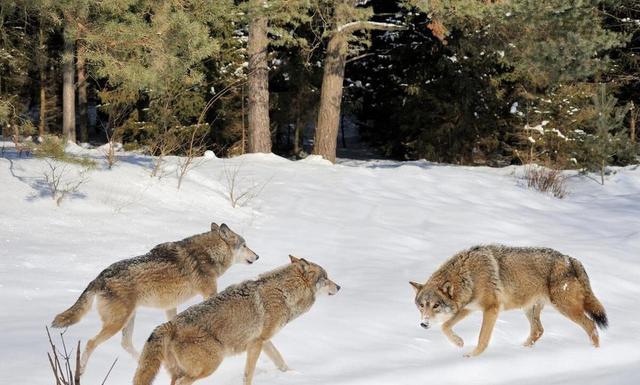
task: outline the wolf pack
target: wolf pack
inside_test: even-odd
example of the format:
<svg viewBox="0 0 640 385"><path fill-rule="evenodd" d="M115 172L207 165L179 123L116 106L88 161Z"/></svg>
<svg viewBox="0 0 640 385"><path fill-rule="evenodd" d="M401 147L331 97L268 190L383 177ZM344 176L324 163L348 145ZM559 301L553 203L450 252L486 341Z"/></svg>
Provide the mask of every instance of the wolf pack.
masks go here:
<svg viewBox="0 0 640 385"><path fill-rule="evenodd" d="M290 370L272 339L285 325L309 310L319 295L335 295L340 289L321 266L306 259L290 255L286 265L261 274L255 279L233 284L218 293L217 279L234 264L254 264L259 256L248 247L245 239L224 224L211 223L210 231L180 240L157 245L146 254L114 263L92 280L71 307L54 318L51 326L61 328L75 324L90 310L94 301L102 323L102 329L87 342L80 360L80 374L84 372L90 357L96 347L121 331L123 348L139 362L133 380L134 385L151 385L162 365L169 372L172 385L187 385L212 374L227 356L245 353L244 385L252 383L258 357L264 352L280 371ZM583 328L593 346L599 347L598 329L606 328L608 323L605 309L593 292L585 269L577 259L548 248L511 247L500 245L475 246L458 253L443 263L425 283L409 282L415 291L414 301L420 316L419 326L426 329L439 324L443 333L456 347L463 347L464 341L453 330L454 325L474 311L482 311L482 321L477 346L464 357L478 356L487 348L500 310L523 309L530 324L530 333L523 345L532 347L544 332L539 316L544 306L548 304ZM140 354L131 343L137 307L150 307L165 310L167 321L154 329ZM176 307L196 296L202 296L204 301L178 313Z"/></svg>

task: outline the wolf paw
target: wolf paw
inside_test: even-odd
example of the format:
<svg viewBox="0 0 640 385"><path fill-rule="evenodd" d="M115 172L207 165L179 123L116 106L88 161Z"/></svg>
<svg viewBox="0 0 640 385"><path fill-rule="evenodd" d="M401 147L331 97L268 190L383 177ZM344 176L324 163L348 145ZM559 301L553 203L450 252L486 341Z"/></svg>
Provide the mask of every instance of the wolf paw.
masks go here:
<svg viewBox="0 0 640 385"><path fill-rule="evenodd" d="M279 367L278 366L278 370L283 371L281 372L286 372L294 370L288 366L286 364L284 365L283 365Z"/></svg>
<svg viewBox="0 0 640 385"><path fill-rule="evenodd" d="M473 350L473 351L465 353L463 356L466 358L470 358L473 357L478 356L481 352L476 351L478 350Z"/></svg>
<svg viewBox="0 0 640 385"><path fill-rule="evenodd" d="M456 346L461 348L462 347L464 346L464 342L462 338L456 335L450 337L450 341Z"/></svg>

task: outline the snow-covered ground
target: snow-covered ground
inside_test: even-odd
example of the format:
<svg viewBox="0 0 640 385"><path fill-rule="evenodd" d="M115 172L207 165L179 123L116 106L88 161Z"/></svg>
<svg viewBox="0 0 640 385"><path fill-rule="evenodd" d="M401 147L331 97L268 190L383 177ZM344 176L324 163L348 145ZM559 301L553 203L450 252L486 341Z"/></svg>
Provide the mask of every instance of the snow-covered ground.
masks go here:
<svg viewBox="0 0 640 385"><path fill-rule="evenodd" d="M309 258L325 267L331 278L344 287L337 296L320 298L312 310L283 329L274 340L294 372L280 373L266 358L260 358L254 384L333 384L637 384L640 373L640 167L621 168L607 178L605 187L581 176L569 179L570 195L562 200L527 189L517 177L520 168L489 169L438 165L425 162L400 163L343 161L335 166L314 158L294 162L272 155L249 155L229 160L204 158L187 176L180 191L176 190L175 158L167 160L167 175L160 179L149 177L150 158L126 153L111 171L102 166L91 172L78 193L57 207L42 188L42 171L47 165L40 159L18 159L10 152L0 162L0 384L51 384L45 329L55 315L71 305L90 280L111 262L147 252L153 245L206 231L211 221L225 222L242 234L261 258L254 266L234 266L220 279L220 288L288 262L289 253ZM465 341L463 350L452 346L438 329L421 330L409 280L423 281L451 254L475 244L500 242L512 245L538 245L552 247L581 259L588 271L595 292L608 310L611 327L601 334L601 349L592 348L583 330L548 307L541 316L546 333L532 350L521 346L530 329L522 311L502 312L487 352L474 359L461 356L475 345L480 323L480 313L468 318L455 328ZM130 384L136 364L120 346L119 334L95 350L82 384L99 384L114 358L119 358L107 384ZM232 208L226 195L224 171L239 167L242 183L266 184L258 196L245 207ZM199 383L241 384L245 357L228 358L213 376ZM163 311L141 308L137 315L134 342L140 349L153 327L164 321ZM80 323L69 328L65 336L68 344L94 336L101 323L93 310ZM168 384L168 378L163 371L155 383Z"/></svg>

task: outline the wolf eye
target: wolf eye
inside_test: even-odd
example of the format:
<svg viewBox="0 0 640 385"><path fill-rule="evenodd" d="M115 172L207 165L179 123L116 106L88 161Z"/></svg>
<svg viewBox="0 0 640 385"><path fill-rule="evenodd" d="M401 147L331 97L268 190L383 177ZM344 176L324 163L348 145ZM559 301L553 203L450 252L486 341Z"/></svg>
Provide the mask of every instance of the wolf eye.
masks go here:
<svg viewBox="0 0 640 385"><path fill-rule="evenodd" d="M426 306L422 303L420 303L419 306L420 308L424 308Z"/></svg>
<svg viewBox="0 0 640 385"><path fill-rule="evenodd" d="M433 308L434 310L439 308L440 307L439 303L437 303L433 305Z"/></svg>

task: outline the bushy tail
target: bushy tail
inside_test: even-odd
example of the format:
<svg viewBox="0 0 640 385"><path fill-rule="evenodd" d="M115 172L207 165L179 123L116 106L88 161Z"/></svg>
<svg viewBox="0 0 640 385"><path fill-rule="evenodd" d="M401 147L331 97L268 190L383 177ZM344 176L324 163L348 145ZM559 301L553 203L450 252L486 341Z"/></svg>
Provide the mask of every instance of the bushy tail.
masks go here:
<svg viewBox="0 0 640 385"><path fill-rule="evenodd" d="M74 304L68 309L55 317L52 323L52 327L59 328L70 326L80 321L80 320L91 308L95 294L95 281L92 281L83 292Z"/></svg>
<svg viewBox="0 0 640 385"><path fill-rule="evenodd" d="M582 264L577 260L571 257L571 264L576 273L577 278L584 288L585 294L584 306L587 313L601 330L608 327L608 319L604 307L596 297L591 288L588 276Z"/></svg>
<svg viewBox="0 0 640 385"><path fill-rule="evenodd" d="M161 365L164 359L165 346L168 338L170 338L172 333L173 328L172 323L168 322L157 327L152 333L145 344L141 355L139 359L138 367L135 374L133 382L134 385L151 385L158 372Z"/></svg>

